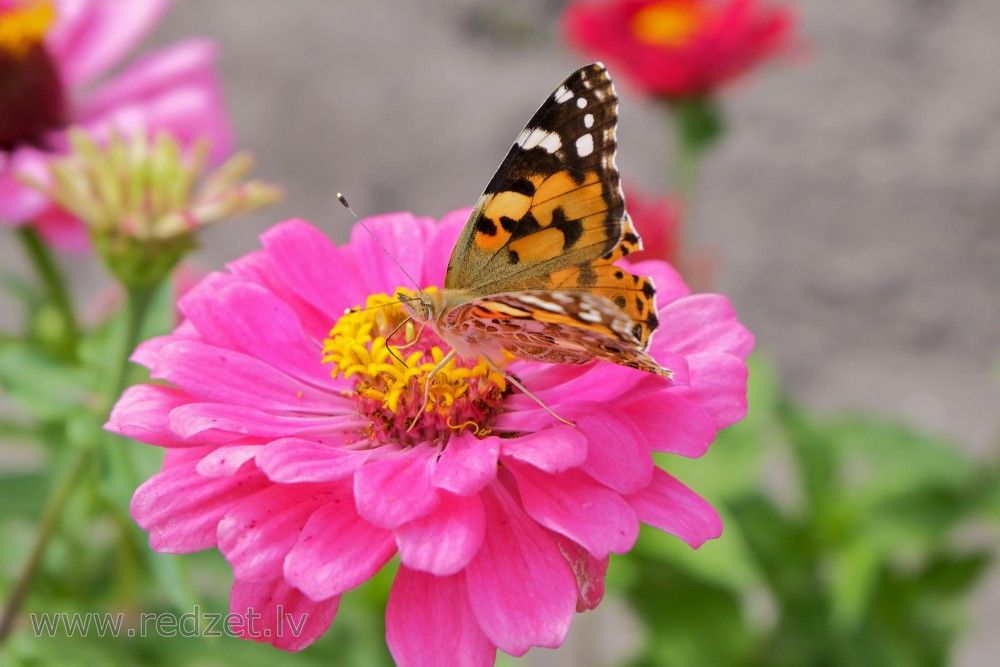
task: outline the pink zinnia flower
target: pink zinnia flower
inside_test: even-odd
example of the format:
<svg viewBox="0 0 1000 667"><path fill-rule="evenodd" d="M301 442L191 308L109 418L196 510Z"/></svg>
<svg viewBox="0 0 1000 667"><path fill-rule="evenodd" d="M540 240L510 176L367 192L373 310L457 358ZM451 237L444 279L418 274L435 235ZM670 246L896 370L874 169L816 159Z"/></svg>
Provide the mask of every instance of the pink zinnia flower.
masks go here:
<svg viewBox="0 0 1000 667"><path fill-rule="evenodd" d="M760 0L611 0L595 2L571 1L563 15L563 27L567 40L587 56L603 59L613 70L623 72L640 91L652 96L670 99L705 96L791 46L795 15L787 7L771 6Z"/></svg>
<svg viewBox="0 0 1000 667"><path fill-rule="evenodd" d="M371 237L357 227L349 244L338 247L304 221L291 220L262 235L263 249L229 264L228 272L211 274L179 302L186 320L171 334L144 343L132 357L165 384L138 385L127 390L112 412L107 429L167 449L162 471L138 488L130 510L156 551L175 553L218 547L234 569L231 611L260 617L243 635L289 650L300 650L324 632L334 618L342 594L368 580L398 553L400 564L387 605L387 643L399 665L491 665L497 648L514 655L562 644L574 612L593 608L601 601L609 555L631 549L642 521L697 546L721 533L720 518L709 504L653 463L653 450L695 457L705 452L718 430L742 418L746 409L746 358L754 342L723 295L693 295L667 263L643 261L634 269L658 282L660 327L650 353L676 373L675 382L610 363L570 366L513 361L505 368L575 428L561 423L478 361L459 361L434 376L429 409L411 432L406 431L423 402L420 380L445 352L431 331L400 327L404 310L390 296L409 282ZM449 254L468 215L468 210L449 214L440 223L402 213L370 218L367 225L422 286L442 284ZM384 343L389 335L406 368L393 359Z"/></svg>
<svg viewBox="0 0 1000 667"><path fill-rule="evenodd" d="M211 139L213 159L219 160L230 151L230 131L214 66L215 46L203 40L188 40L150 53L121 72L95 86L94 81L116 64L150 31L168 5L168 0L125 2L118 0L0 0L0 224L17 225L32 222L51 241L66 250L79 250L87 246L82 227L43 194L19 181L18 175L25 175L44 183L48 182L47 160L66 151L65 129L71 125L79 126L96 138L106 137L113 128L127 134L143 129L152 134L163 129L188 146L201 136Z"/></svg>

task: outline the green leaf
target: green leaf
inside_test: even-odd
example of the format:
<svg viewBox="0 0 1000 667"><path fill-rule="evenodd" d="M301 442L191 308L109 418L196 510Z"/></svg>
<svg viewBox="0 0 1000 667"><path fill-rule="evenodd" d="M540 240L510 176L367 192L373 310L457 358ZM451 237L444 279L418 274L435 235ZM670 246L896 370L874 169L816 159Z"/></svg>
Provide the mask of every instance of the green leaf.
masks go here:
<svg viewBox="0 0 1000 667"><path fill-rule="evenodd" d="M636 557L635 562L639 575L627 592L629 602L647 626L645 651L632 665L662 665L666 667L686 667L690 665L736 665L744 662L753 645L751 631L744 618L741 600L732 591L692 577L668 564L655 559Z"/></svg>
<svg viewBox="0 0 1000 667"><path fill-rule="evenodd" d="M4 518L12 516L23 516L37 519L44 503L51 483L44 471L28 471L7 473L0 475L0 509Z"/></svg>
<svg viewBox="0 0 1000 667"><path fill-rule="evenodd" d="M859 541L849 544L843 552L831 554L828 580L830 593L831 621L838 633L845 634L854 633L866 619L872 599L879 583L879 575L884 563L881 552L866 541Z"/></svg>
<svg viewBox="0 0 1000 667"><path fill-rule="evenodd" d="M89 390L94 384L93 374L77 367L61 363L42 353L33 346L23 343L0 347L0 385L12 400L28 409L36 416L43 419L61 419L81 405L93 401L93 394Z"/></svg>

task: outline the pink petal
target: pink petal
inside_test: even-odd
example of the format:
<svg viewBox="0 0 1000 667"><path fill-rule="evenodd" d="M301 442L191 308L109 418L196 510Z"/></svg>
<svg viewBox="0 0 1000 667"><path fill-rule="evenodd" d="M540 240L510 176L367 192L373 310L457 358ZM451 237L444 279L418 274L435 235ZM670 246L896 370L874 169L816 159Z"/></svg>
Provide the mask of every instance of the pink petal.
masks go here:
<svg viewBox="0 0 1000 667"><path fill-rule="evenodd" d="M581 432L585 433L588 440L587 458L581 468L599 482L623 494L633 493L645 487L652 477L654 464L645 436L632 420L621 414L620 410L605 405L588 403L575 405L570 418L575 421Z"/></svg>
<svg viewBox="0 0 1000 667"><path fill-rule="evenodd" d="M251 465L231 477L205 477L195 472L196 462L190 461L164 470L143 483L134 494L130 508L132 518L150 534L149 541L151 548L162 553L185 553L216 546L216 526L227 511L242 499L271 483Z"/></svg>
<svg viewBox="0 0 1000 667"><path fill-rule="evenodd" d="M656 290L656 302L659 308L676 300L689 295L690 290L679 273L666 262L657 260L648 260L631 263L625 262L621 263L628 267L630 271L636 274L650 277ZM661 331L666 326L661 317ZM655 332L654 339L659 334Z"/></svg>
<svg viewBox="0 0 1000 667"><path fill-rule="evenodd" d="M250 436L263 439L275 439L283 437L347 433L363 427L367 422L355 416L303 417L277 415L252 408L220 403L189 403L173 410L170 414L170 428L181 437L198 444L231 442L235 438Z"/></svg>
<svg viewBox="0 0 1000 667"><path fill-rule="evenodd" d="M666 355L672 363L668 367L675 371L676 377L673 381L652 374L606 362L597 362L582 368L577 366L556 364L524 364L511 370L535 396L562 417L566 418L560 411L564 405L582 401L600 402L617 401L624 395L636 397L679 384L685 384L687 365L678 355ZM512 411L541 409L537 403L527 395L518 391L504 401ZM549 416L549 422L559 423ZM666 360L658 358L661 364Z"/></svg>
<svg viewBox="0 0 1000 667"><path fill-rule="evenodd" d="M256 466L273 481L283 483L334 481L349 477L371 456L372 450L349 450L313 441L294 438L284 438L270 443L259 452L256 458Z"/></svg>
<svg viewBox="0 0 1000 667"><path fill-rule="evenodd" d="M181 339L161 348L151 372L151 377L168 381L187 391L199 400L251 407L263 410L282 410L303 413L329 414L333 406L347 404L347 399L320 390L289 376L261 360L234 350L216 347L192 340Z"/></svg>
<svg viewBox="0 0 1000 667"><path fill-rule="evenodd" d="M527 463L547 472L556 473L582 465L587 457L587 438L581 430L570 426L560 425L519 437L503 440L503 456Z"/></svg>
<svg viewBox="0 0 1000 667"><path fill-rule="evenodd" d="M87 230L82 221L57 206L50 206L34 217L33 223L35 228L46 243L62 253L74 256L87 256L94 250Z"/></svg>
<svg viewBox="0 0 1000 667"><path fill-rule="evenodd" d="M395 663L401 667L436 667L444 663L474 667L493 666L497 649L487 638L476 621L471 609L465 578L459 575L448 577L433 576L401 566L395 578L386 609L386 640Z"/></svg>
<svg viewBox="0 0 1000 667"><path fill-rule="evenodd" d="M737 319L731 303L726 297L718 294L699 294L680 299L661 308L659 314L662 323L651 349L654 355L659 351L670 351L687 355L709 352L724 352L740 358L746 358L754 346L754 337Z"/></svg>
<svg viewBox="0 0 1000 667"><path fill-rule="evenodd" d="M429 238L422 243L424 250L424 258L422 276L416 276L422 285L443 287L445 274L452 250L455 246L459 235L465 223L471 215L472 208L466 208L451 212L442 217L439 223L426 225Z"/></svg>
<svg viewBox="0 0 1000 667"><path fill-rule="evenodd" d="M254 458L262 448L260 444L241 444L235 445L218 447L208 454L204 456L198 464L196 470L198 474L208 477L220 477L233 475L248 461Z"/></svg>
<svg viewBox="0 0 1000 667"><path fill-rule="evenodd" d="M585 549L571 540L556 533L551 534L575 574L578 589L577 612L595 609L603 599L605 588L605 577L609 562L609 557L599 559L594 557Z"/></svg>
<svg viewBox="0 0 1000 667"><path fill-rule="evenodd" d="M237 636L259 642L266 643L287 651L299 651L311 644L330 628L337 612L340 600L339 596L317 602L311 600L283 580L279 579L271 582L253 583L236 580L233 585L230 600L230 628ZM233 615L240 618L241 622L235 622Z"/></svg>
<svg viewBox="0 0 1000 667"><path fill-rule="evenodd" d="M361 278L356 275L355 269L342 253L325 235L305 221L292 219L281 223L270 229L261 236L261 241L277 275L300 297L326 315L328 319L328 329L344 314L345 309L359 305L359 301L367 292L361 288Z"/></svg>
<svg viewBox="0 0 1000 667"><path fill-rule="evenodd" d="M679 387L674 391L694 402L708 413L715 421L717 428L724 428L737 422L746 415L747 405L747 384L748 370L744 361L727 354L699 354L688 357L691 367L691 387Z"/></svg>
<svg viewBox="0 0 1000 667"><path fill-rule="evenodd" d="M377 461L369 461L354 474L354 489L358 512L363 518L380 527L391 529L424 515L433 510L439 501L440 492L431 485L431 469L438 450L418 445L393 456Z"/></svg>
<svg viewBox="0 0 1000 667"><path fill-rule="evenodd" d="M174 408L192 401L191 397L178 389L161 385L134 385L125 390L113 408L107 423L103 426L107 430L149 444L166 447L172 447L189 445L170 429L169 414Z"/></svg>
<svg viewBox="0 0 1000 667"><path fill-rule="evenodd" d="M396 528L394 534L402 563L407 567L440 576L453 574L463 569L478 551L483 541L485 529L485 516L481 500L476 495L462 496L444 493L438 506L433 512Z"/></svg>
<svg viewBox="0 0 1000 667"><path fill-rule="evenodd" d="M259 284L276 295L294 310L303 328L313 340L320 341L327 337L334 322L343 314L343 309L334 316L323 312L320 307L311 303L295 292L291 286L283 280L266 252L261 250L249 253L227 264L228 270L238 279ZM267 234L274 231L274 227L262 237L267 239ZM280 227L287 223L281 223Z"/></svg>
<svg viewBox="0 0 1000 667"><path fill-rule="evenodd" d="M342 384L334 382L330 376L330 366L322 367L322 349L306 336L295 312L283 301L261 286L245 282L238 282L224 286L215 286L211 293L201 290L189 292L180 304L181 310L209 343L232 348L260 360L297 379L329 390Z"/></svg>
<svg viewBox="0 0 1000 667"><path fill-rule="evenodd" d="M397 287L403 286L411 289L415 287L398 263L416 280L423 265L423 255L426 244L425 231L428 220L415 217L408 212L385 214L366 218L365 222L372 235L359 224L352 229L350 244L342 248L342 253L350 259L362 281L362 293L386 293L391 295Z"/></svg>
<svg viewBox="0 0 1000 667"><path fill-rule="evenodd" d="M314 511L331 501L336 496L328 484L300 484L296 485L273 485L247 497L229 510L217 525L218 547L232 566L235 578L247 582L264 582L282 577L284 559L297 542L302 529Z"/></svg>
<svg viewBox="0 0 1000 667"><path fill-rule="evenodd" d="M620 495L599 484L578 469L558 474L547 474L527 465L511 465L510 469L517 480L521 501L526 512L539 523L579 544L597 558L605 558L610 552L624 553L633 546L638 535L639 524L634 513Z"/></svg>
<svg viewBox="0 0 1000 667"><path fill-rule="evenodd" d="M144 2L121 2L117 0L61 0L58 4L58 19L51 32L46 39L46 45L50 52L59 63L62 76L67 84L75 86L84 83L110 67L129 52L155 25L169 4L168 0L148 0Z"/></svg>
<svg viewBox="0 0 1000 667"><path fill-rule="evenodd" d="M190 464L197 466L204 456L211 454L216 448L215 444L214 445L198 446L165 449L161 467L161 472L179 465Z"/></svg>
<svg viewBox="0 0 1000 667"><path fill-rule="evenodd" d="M361 584L372 576L391 559L396 550L391 533L375 526L358 516L349 488L338 488L337 496L329 503L313 513L303 529L296 544L286 558L284 564L284 574L287 581L314 600L321 600L336 596Z"/></svg>
<svg viewBox="0 0 1000 667"><path fill-rule="evenodd" d="M130 357L130 361L145 367L148 369L153 367L161 350L168 345L181 339L199 340L200 336L189 322L184 321L170 334L153 337L139 344Z"/></svg>
<svg viewBox="0 0 1000 667"><path fill-rule="evenodd" d="M501 440L495 437L478 438L466 431L451 438L441 454L436 466L433 470L431 478L433 486L461 495L468 495L476 493L496 478L498 454Z"/></svg>
<svg viewBox="0 0 1000 667"><path fill-rule="evenodd" d="M218 322L219 316L213 312L218 306L217 295L224 289L241 281L229 273L213 271L201 278L177 300L177 308L197 340L217 347L228 348L235 348L238 342L226 328L219 326ZM161 338L170 339L170 335Z"/></svg>
<svg viewBox="0 0 1000 667"><path fill-rule="evenodd" d="M507 491L497 482L484 489L481 495L487 518L487 528L482 548L466 568L469 597L476 618L490 641L503 650L515 656L523 655L532 646L557 647L565 638L574 610L577 596L574 577L566 561L548 534L524 513Z"/></svg>
<svg viewBox="0 0 1000 667"><path fill-rule="evenodd" d="M218 162L231 151L231 132L225 111L221 89L214 67L217 49L211 42L196 39L177 43L149 54L135 63L91 94L79 105L77 122L84 125L114 125L128 131L128 116L137 115L137 125L153 134L158 130L166 130L183 145L190 145L196 140L206 136L211 142L211 162Z"/></svg>
<svg viewBox="0 0 1000 667"><path fill-rule="evenodd" d="M624 411L642 431L650 448L654 451L668 452L694 458L701 457L714 440L717 431L715 422L707 412L688 398L678 395L674 390L667 390L654 395L645 397L626 406Z"/></svg>
<svg viewBox="0 0 1000 667"><path fill-rule="evenodd" d="M11 156L6 156L0 153L0 223L9 224L22 224L28 222L44 211L50 204L45 194L21 182L20 176L29 176L43 183L48 183L50 179L45 154L33 148L23 148L18 150Z"/></svg>
<svg viewBox="0 0 1000 667"><path fill-rule="evenodd" d="M710 504L667 473L657 467L650 485L642 491L625 499L635 512L639 520L681 538L693 548L699 548L706 540L719 537L722 532L722 522L718 514Z"/></svg>

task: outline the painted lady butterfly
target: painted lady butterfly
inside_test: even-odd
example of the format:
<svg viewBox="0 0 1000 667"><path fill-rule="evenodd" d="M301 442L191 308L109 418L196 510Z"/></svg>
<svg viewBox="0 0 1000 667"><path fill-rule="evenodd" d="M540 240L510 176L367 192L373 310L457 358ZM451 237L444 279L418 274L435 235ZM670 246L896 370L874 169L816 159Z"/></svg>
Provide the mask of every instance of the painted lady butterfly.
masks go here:
<svg viewBox="0 0 1000 667"><path fill-rule="evenodd" d="M646 351L657 325L655 290L650 278L634 275L614 263L642 246L627 214L615 161L618 100L608 73L600 62L575 71L550 96L529 121L481 196L462 232L450 258L443 291L420 292L417 298L398 295L411 318L430 327L453 349L437 368L443 368L453 356L485 359L496 368L506 353L523 360L579 365L600 359L670 378L673 372L660 366Z"/></svg>

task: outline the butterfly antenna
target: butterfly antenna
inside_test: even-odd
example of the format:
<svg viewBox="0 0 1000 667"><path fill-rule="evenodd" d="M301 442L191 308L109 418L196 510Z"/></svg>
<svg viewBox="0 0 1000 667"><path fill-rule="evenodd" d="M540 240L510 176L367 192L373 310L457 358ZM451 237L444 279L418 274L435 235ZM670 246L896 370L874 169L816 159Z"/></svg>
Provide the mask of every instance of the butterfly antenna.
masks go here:
<svg viewBox="0 0 1000 667"><path fill-rule="evenodd" d="M402 265L392 254L359 216L355 213L342 193L338 192L337 197L338 201L348 210L355 219L375 241L382 250L414 285L418 292L422 289L417 282Z"/></svg>

